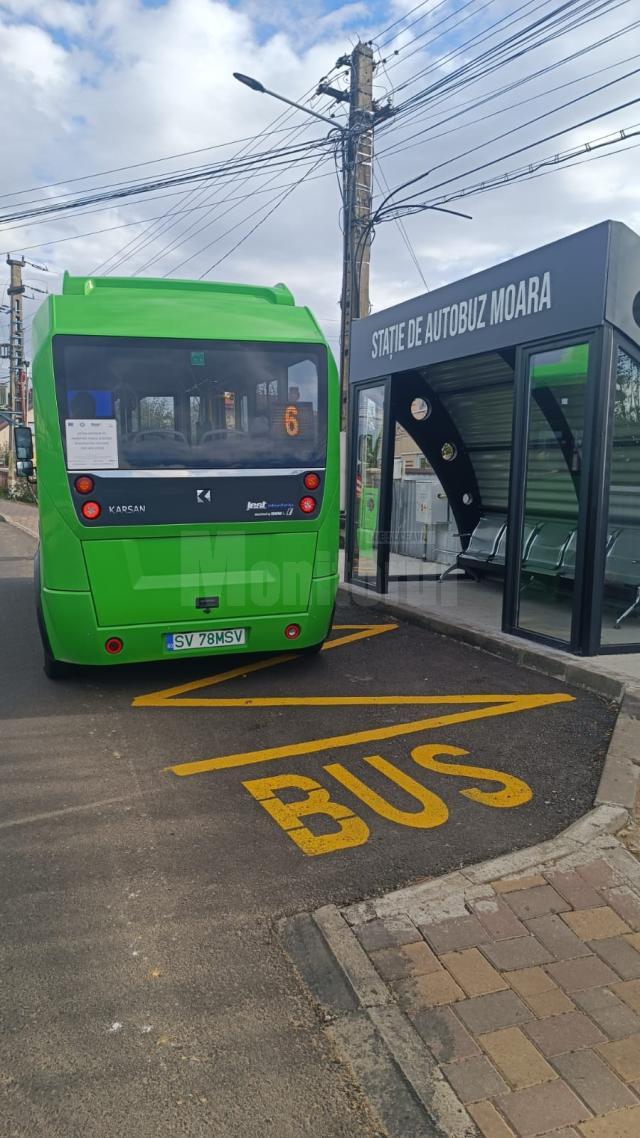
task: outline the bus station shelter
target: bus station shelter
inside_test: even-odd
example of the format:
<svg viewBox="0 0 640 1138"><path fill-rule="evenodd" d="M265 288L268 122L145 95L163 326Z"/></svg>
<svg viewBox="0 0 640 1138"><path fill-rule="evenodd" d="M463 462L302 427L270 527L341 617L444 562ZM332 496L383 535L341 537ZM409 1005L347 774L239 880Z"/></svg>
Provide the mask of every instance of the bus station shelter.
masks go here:
<svg viewBox="0 0 640 1138"><path fill-rule="evenodd" d="M353 323L350 351L346 580L381 594L419 595L426 607L454 603L467 620L582 655L640 651L640 237L619 222L605 222Z"/></svg>

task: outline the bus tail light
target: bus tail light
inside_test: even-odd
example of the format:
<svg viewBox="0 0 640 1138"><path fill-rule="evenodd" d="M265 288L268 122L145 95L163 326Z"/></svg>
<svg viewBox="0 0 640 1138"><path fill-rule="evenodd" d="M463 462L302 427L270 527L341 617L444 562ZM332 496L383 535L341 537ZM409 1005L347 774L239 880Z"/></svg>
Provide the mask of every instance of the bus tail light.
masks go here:
<svg viewBox="0 0 640 1138"><path fill-rule="evenodd" d="M286 626L284 633L286 639L290 640L294 640L298 638L300 634L301 630L299 625L294 623Z"/></svg>
<svg viewBox="0 0 640 1138"><path fill-rule="evenodd" d="M318 489L320 482L320 478L318 474L314 472L310 472L305 475L303 480L306 489L312 491Z"/></svg>
<svg viewBox="0 0 640 1138"><path fill-rule="evenodd" d="M308 495L302 498L299 503L299 507L303 513L311 514L316 508L316 500L312 496Z"/></svg>
<svg viewBox="0 0 640 1138"><path fill-rule="evenodd" d="M88 476L80 476L75 479L74 485L77 492L84 495L92 492L94 488L94 480Z"/></svg>
<svg viewBox="0 0 640 1138"><path fill-rule="evenodd" d="M123 648L123 643L121 639L117 637L110 637L105 643L105 649L108 654L115 655L120 653Z"/></svg>
<svg viewBox="0 0 640 1138"><path fill-rule="evenodd" d="M82 515L88 520L94 520L100 516L101 512L101 506L95 501L91 500L83 503L81 510Z"/></svg>

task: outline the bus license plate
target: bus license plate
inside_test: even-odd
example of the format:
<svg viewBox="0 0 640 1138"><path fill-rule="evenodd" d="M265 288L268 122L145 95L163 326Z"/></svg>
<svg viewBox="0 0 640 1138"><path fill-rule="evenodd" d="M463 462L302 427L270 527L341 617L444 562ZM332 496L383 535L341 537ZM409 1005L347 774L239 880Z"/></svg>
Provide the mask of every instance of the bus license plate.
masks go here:
<svg viewBox="0 0 640 1138"><path fill-rule="evenodd" d="M174 651L241 646L246 644L246 628L231 628L206 631L171 633L165 635L165 646L168 651Z"/></svg>

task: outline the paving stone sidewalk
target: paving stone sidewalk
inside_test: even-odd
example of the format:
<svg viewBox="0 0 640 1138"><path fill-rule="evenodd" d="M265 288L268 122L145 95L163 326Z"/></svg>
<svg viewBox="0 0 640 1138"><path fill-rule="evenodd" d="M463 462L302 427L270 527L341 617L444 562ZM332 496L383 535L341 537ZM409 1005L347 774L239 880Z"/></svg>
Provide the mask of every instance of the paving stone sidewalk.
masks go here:
<svg viewBox="0 0 640 1138"><path fill-rule="evenodd" d="M616 850L588 853L532 875L472 884L452 900L413 889L414 907L405 902L410 891L399 892L376 916L366 902L344 912L362 946L484 1138L532 1138L541 1134L561 1138L640 1138L640 868L634 858L616 844Z"/></svg>

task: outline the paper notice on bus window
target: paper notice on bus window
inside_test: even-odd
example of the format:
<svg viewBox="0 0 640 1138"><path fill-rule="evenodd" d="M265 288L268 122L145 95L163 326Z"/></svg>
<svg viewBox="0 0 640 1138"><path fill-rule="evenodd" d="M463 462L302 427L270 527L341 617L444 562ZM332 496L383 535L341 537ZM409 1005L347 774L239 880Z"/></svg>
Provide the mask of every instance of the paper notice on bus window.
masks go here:
<svg viewBox="0 0 640 1138"><path fill-rule="evenodd" d="M93 470L118 468L117 423L115 419L68 419L65 421L66 433L67 469L72 470Z"/></svg>

